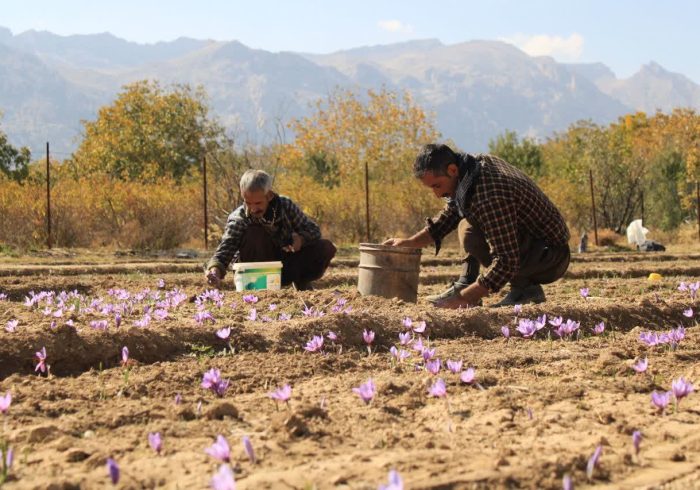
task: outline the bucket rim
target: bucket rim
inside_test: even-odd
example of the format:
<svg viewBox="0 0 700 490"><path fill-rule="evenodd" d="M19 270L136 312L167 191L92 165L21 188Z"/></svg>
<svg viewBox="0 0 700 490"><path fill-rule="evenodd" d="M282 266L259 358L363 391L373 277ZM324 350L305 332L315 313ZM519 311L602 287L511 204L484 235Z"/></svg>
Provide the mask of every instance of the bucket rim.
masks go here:
<svg viewBox="0 0 700 490"><path fill-rule="evenodd" d="M360 243L358 247L360 251L371 251L371 250L388 252L393 253L405 254L414 255L421 255L422 251L422 248L405 247L401 247L388 245L369 243Z"/></svg>
<svg viewBox="0 0 700 490"><path fill-rule="evenodd" d="M268 262L239 262L235 263L232 267L234 271L243 271L253 269L280 269L284 266L281 261L272 261Z"/></svg>

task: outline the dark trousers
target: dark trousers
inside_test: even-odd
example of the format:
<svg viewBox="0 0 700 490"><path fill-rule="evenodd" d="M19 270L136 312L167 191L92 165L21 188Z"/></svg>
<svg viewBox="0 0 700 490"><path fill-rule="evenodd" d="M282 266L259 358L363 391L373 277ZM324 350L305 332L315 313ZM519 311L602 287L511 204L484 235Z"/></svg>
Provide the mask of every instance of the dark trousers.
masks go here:
<svg viewBox="0 0 700 490"><path fill-rule="evenodd" d="M534 238L529 235L521 235L519 239L520 267L515 276L511 281L511 286L518 288L526 287L535 284L545 284L553 282L561 278L567 270L570 260L570 251L568 245L556 246L547 245L544 241ZM470 284L476 281L479 274L480 266L488 267L492 261L490 250L483 233L480 228L472 225L463 219L459 224L458 231L459 239L467 255L464 261L463 271L458 283L463 284Z"/></svg>
<svg viewBox="0 0 700 490"><path fill-rule="evenodd" d="M283 266L281 282L284 286L294 283L300 290L308 287L309 283L322 277L335 254L337 250L333 243L325 239L320 239L308 244L304 244L300 251L291 253L282 251L273 242L270 236L263 227L254 225L248 227L242 239L239 253L241 262L282 261Z"/></svg>

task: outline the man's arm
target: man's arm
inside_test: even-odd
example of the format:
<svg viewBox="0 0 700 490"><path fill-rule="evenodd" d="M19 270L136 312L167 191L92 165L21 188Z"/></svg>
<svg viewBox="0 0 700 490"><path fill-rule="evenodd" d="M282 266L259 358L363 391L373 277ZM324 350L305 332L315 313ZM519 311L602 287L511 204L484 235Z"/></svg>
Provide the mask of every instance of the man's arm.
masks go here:
<svg viewBox="0 0 700 490"><path fill-rule="evenodd" d="M428 219L428 226L407 239L391 238L382 243L385 245L399 246L417 248L423 248L435 242L436 250L436 255L439 250L443 238L457 227L461 218L454 201L450 201L448 204L434 220Z"/></svg>
<svg viewBox="0 0 700 490"><path fill-rule="evenodd" d="M283 198L284 208L285 212L294 232L298 234L304 240L302 245L317 240L321 238L321 234L319 226L312 220L289 198Z"/></svg>
<svg viewBox="0 0 700 490"><path fill-rule="evenodd" d="M212 269L215 269L219 280L225 276L228 266L240 248L241 241L246 227L245 221L237 215L235 210L228 218L225 231L215 253L209 261L206 267L208 276Z"/></svg>

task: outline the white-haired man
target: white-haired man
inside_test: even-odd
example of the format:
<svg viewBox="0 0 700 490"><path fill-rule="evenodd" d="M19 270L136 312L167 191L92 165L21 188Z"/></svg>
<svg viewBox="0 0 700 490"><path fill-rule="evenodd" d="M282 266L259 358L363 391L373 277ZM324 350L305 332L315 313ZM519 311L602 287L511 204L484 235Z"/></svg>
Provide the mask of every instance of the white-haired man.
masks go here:
<svg viewBox="0 0 700 490"><path fill-rule="evenodd" d="M242 262L282 261L282 286L294 284L297 289L302 290L311 289L311 282L322 277L336 252L336 248L332 242L322 238L318 225L312 220L288 197L277 195L272 189L272 178L263 170L247 170L240 179L240 189L244 203L229 215L224 235L215 253L208 263L206 275L209 284L219 286L230 263L235 259Z"/></svg>

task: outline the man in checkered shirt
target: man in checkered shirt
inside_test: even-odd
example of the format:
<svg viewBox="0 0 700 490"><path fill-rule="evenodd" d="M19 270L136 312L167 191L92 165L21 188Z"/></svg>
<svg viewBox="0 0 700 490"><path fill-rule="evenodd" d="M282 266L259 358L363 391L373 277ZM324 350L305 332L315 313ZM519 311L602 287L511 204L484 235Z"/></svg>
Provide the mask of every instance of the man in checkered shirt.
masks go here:
<svg viewBox="0 0 700 490"><path fill-rule="evenodd" d="M563 276L569 266L570 254L568 243L570 233L562 216L555 206L530 178L517 168L494 156L483 154L475 155L456 153L444 144L429 144L423 148L414 163L414 175L438 197L447 199L447 205L435 219L428 219L426 227L408 239L392 238L383 243L387 245L421 248L435 242L437 253L445 236L457 227L460 241L467 255L460 278L442 294L426 298L439 307L450 308L479 306L483 297L498 292L509 282L512 290L496 306L545 302L545 296L541 285L555 281ZM486 271L480 273L482 265Z"/></svg>
<svg viewBox="0 0 700 490"><path fill-rule="evenodd" d="M322 239L320 230L317 224L306 216L291 199L272 192L272 178L262 170L247 170L241 178L240 188L244 203L229 215L224 235L214 255L208 263L206 275L209 284L219 287L231 261L250 262L281 261L283 265L281 281L283 286L293 284L300 290L311 289L311 282L319 278L323 275L335 254L336 248L330 240Z"/></svg>

